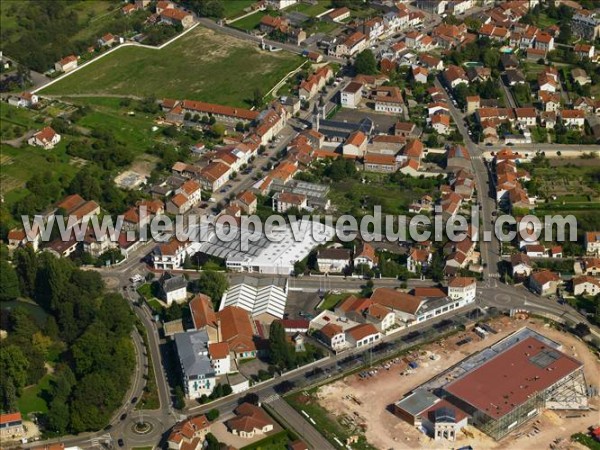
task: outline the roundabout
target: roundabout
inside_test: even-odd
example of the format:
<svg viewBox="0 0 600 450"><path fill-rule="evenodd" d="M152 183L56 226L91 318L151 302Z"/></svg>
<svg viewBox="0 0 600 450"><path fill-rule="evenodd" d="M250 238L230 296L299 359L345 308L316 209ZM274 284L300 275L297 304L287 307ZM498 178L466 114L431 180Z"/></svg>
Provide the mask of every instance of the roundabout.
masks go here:
<svg viewBox="0 0 600 450"><path fill-rule="evenodd" d="M133 426L132 427L132 432L139 435L146 435L150 433L151 433L154 428L154 427L151 422L147 421L143 421L143 419L138 420L140 421L135 422Z"/></svg>
<svg viewBox="0 0 600 450"><path fill-rule="evenodd" d="M135 446L154 445L160 440L163 430L167 428L160 419L155 416L156 412L146 412L136 411L124 426L124 438L130 445L135 444Z"/></svg>

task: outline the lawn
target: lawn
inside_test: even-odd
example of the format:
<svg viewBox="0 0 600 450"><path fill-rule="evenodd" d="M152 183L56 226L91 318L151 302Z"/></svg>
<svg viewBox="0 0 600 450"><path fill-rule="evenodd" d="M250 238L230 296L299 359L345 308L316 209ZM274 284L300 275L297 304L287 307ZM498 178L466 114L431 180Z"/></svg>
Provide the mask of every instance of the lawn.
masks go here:
<svg viewBox="0 0 600 450"><path fill-rule="evenodd" d="M236 21L231 24L232 27L245 31L249 31L253 30L257 28L262 18L269 14L269 12L261 11L256 13L242 19Z"/></svg>
<svg viewBox="0 0 600 450"><path fill-rule="evenodd" d="M332 184L332 188L330 193L331 201L336 207L338 211L350 211L360 205L361 200L364 200L366 207L365 213L373 213L373 205L380 205L383 213L394 214L405 214L410 203L424 193L408 190L404 187L392 182L387 181L388 175L368 174L364 175L368 182L363 184L358 179L349 179Z"/></svg>
<svg viewBox="0 0 600 450"><path fill-rule="evenodd" d="M278 450L287 448L287 444L289 440L287 431L284 430L282 431L267 437L266 438L242 448L242 450Z"/></svg>
<svg viewBox="0 0 600 450"><path fill-rule="evenodd" d="M307 28L306 31L308 35L319 33L327 34L332 32L339 27L339 24L325 20L318 20L314 25Z"/></svg>
<svg viewBox="0 0 600 450"><path fill-rule="evenodd" d="M308 3L298 3L284 10L286 12L299 12L306 15L311 17L315 17L325 12L332 8L332 4L328 1L322 0L313 5Z"/></svg>
<svg viewBox="0 0 600 450"><path fill-rule="evenodd" d="M66 143L62 141L51 151L47 151L40 148L26 145L22 148L17 148L4 144L0 145L0 171L1 193L5 195L4 199L9 205L26 195L26 189L21 189L34 173L40 173L51 172L54 177L68 179L72 178L79 169L72 162L71 157L66 154Z"/></svg>
<svg viewBox="0 0 600 450"><path fill-rule="evenodd" d="M256 88L266 92L289 72L302 63L301 57L284 52L273 53L261 51L256 45L199 27L185 36L162 50L130 47L123 47L66 78L42 90L42 94L68 96L74 94L152 96L199 100L235 106L248 106L247 100L251 98Z"/></svg>
<svg viewBox="0 0 600 450"><path fill-rule="evenodd" d="M96 105L83 117L78 121L78 125L82 126L91 130L105 130L113 134L115 138L137 154L144 153L155 144L155 134L151 129L154 124L153 117L138 112L135 116L129 116L126 109L119 109L117 104L109 105L109 103L117 103L118 99L101 99L109 101L106 106ZM79 98L72 101L83 100Z"/></svg>
<svg viewBox="0 0 600 450"><path fill-rule="evenodd" d="M40 114L24 108L18 108L5 102L0 102L0 136L2 140L8 140L19 137L29 129L36 128L41 128L43 122L43 118Z"/></svg>
<svg viewBox="0 0 600 450"><path fill-rule="evenodd" d="M18 401L18 408L22 415L26 417L31 413L36 412L44 413L48 412L48 406L43 396L44 391L50 391L51 374L46 374L37 385L31 386L24 389L22 394Z"/></svg>
<svg viewBox="0 0 600 450"><path fill-rule="evenodd" d="M318 309L321 310L332 310L336 307L338 303L350 296L350 294L346 293L328 293L321 304Z"/></svg>
<svg viewBox="0 0 600 450"><path fill-rule="evenodd" d="M223 2L224 10L224 16L228 19L232 19L236 17L240 16L246 13L244 10L249 7L257 1L254 0L230 0Z"/></svg>

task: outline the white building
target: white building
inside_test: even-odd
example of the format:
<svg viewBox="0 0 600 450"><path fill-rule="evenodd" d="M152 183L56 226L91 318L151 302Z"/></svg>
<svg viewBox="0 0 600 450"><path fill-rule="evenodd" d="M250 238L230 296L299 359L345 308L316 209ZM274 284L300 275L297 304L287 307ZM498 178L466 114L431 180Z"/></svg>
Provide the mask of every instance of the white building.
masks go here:
<svg viewBox="0 0 600 450"><path fill-rule="evenodd" d="M252 317L258 317L264 314L268 314L276 318L283 319L287 299L288 279L284 278L271 277L267 278L258 278L250 276L239 275L231 279L230 287L224 294L220 304L220 309L230 306L236 306L242 308L251 313Z"/></svg>
<svg viewBox="0 0 600 450"><path fill-rule="evenodd" d="M267 0L267 5L275 9L280 10L296 4L298 0Z"/></svg>
<svg viewBox="0 0 600 450"><path fill-rule="evenodd" d="M76 56L71 55L66 57L55 63L55 70L59 72L69 72L77 68L78 64L78 60Z"/></svg>
<svg viewBox="0 0 600 450"><path fill-rule="evenodd" d="M28 144L34 146L38 146L43 148L47 150L53 149L61 140L61 135L57 133L50 127L46 127L41 130L37 132L28 140Z"/></svg>
<svg viewBox="0 0 600 450"><path fill-rule="evenodd" d="M174 336L177 351L182 372L184 391L186 398L191 399L196 399L203 395L209 395L213 390L217 383L216 373L209 356L208 343L209 339L206 331L204 329L194 331L179 333Z"/></svg>
<svg viewBox="0 0 600 450"><path fill-rule="evenodd" d="M357 108L362 98L363 89L363 85L360 83L352 81L341 91L340 96L341 102L341 106L347 108Z"/></svg>
<svg viewBox="0 0 600 450"><path fill-rule="evenodd" d="M588 254L596 255L600 255L600 231L585 232L585 249Z"/></svg>
<svg viewBox="0 0 600 450"><path fill-rule="evenodd" d="M581 295L594 296L600 293L600 281L596 278L589 276L581 276L573 279L573 294L576 296Z"/></svg>
<svg viewBox="0 0 600 450"><path fill-rule="evenodd" d="M476 279L469 277L455 277L450 280L448 284L448 296L453 300L460 299L470 301L474 301L476 296Z"/></svg>
<svg viewBox="0 0 600 450"><path fill-rule="evenodd" d="M222 342L218 343L208 343L208 351L212 367L213 367L216 376L224 375L232 372L231 367L231 362L230 351L229 346L227 342Z"/></svg>
<svg viewBox="0 0 600 450"><path fill-rule="evenodd" d="M370 344L376 344L381 339L381 334L374 325L369 323L364 323L366 324L361 324L346 330L346 341L349 346L357 348L366 346Z"/></svg>
<svg viewBox="0 0 600 450"><path fill-rule="evenodd" d="M184 303L187 298L187 280L182 276L174 276L167 272L165 272L160 279L159 282L163 299L167 304L167 306L171 306L173 302L180 303Z"/></svg>
<svg viewBox="0 0 600 450"><path fill-rule="evenodd" d="M341 272L351 264L351 255L350 250L341 248L327 248L320 250L317 254L317 263L320 272L324 273L337 272Z"/></svg>

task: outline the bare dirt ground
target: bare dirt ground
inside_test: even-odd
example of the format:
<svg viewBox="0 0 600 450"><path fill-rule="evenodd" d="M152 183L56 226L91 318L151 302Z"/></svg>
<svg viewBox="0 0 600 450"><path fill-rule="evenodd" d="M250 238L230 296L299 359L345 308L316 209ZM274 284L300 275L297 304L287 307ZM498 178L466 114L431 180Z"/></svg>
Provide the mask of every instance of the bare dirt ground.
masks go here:
<svg viewBox="0 0 600 450"><path fill-rule="evenodd" d="M320 405L338 418L345 416L366 429L365 435L369 443L380 449L419 448L448 448L449 442L445 441L436 442L391 413L387 407L402 398L405 394L466 357L487 347L522 327L527 326L563 344L563 351L584 363L587 383L599 387L600 363L583 342L572 336L560 332L536 320L516 320L504 317L490 324L499 332L483 340L471 332L466 332L428 346L410 357L419 360L419 367L407 374L407 363L400 359L388 369L379 368L377 374L364 380L354 375L321 388L318 392ZM600 418L597 411L600 402L597 396L589 402L595 410L585 413L582 417L567 418L566 416L579 414L557 411L547 411L500 442L496 442L469 425L466 434L461 434L452 447L471 445L476 449L515 448L522 450L533 450L548 448L557 438L564 438L565 448L581 448L578 444L570 443L569 438L573 433L584 432L589 426L598 425ZM457 348L455 344L467 335L473 339L470 343Z"/></svg>

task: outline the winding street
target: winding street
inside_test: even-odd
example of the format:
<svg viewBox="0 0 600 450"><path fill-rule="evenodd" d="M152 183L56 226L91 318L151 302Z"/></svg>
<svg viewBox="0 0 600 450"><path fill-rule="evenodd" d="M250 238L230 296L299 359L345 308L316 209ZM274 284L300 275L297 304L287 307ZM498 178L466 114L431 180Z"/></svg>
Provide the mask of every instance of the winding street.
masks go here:
<svg viewBox="0 0 600 450"><path fill-rule="evenodd" d="M126 289L125 295L135 313L147 331L149 349L152 361L160 403L160 409L147 411L133 410L132 401L134 397L141 398L148 362L141 336L135 331L132 336L136 352L136 371L123 405L105 430L44 441L43 445L58 442L89 449L105 443L116 446L116 440L123 439L125 448L157 445L163 435L178 421L217 408L226 416L237 406L239 398L249 392L254 392L288 422L289 426L305 438L311 447L318 449L332 449L331 444L303 417L285 403L274 391L274 387L283 381L299 382L305 379L307 372L315 368L338 368L337 360L330 357L292 371L252 387L249 391L217 400L209 404L189 407L179 414L172 407L170 390L165 374L161 352L159 331L146 305L137 306L137 293ZM492 213L496 209L492 181L483 158L484 152L494 148L483 149L471 140L463 121L463 114L448 100L450 112L471 156L481 206L482 226L479 234L485 237L480 243L482 259L486 264L484 268L484 281L478 284L477 305L471 305L458 313L462 313L477 307L495 307L503 311L514 309L524 309L534 313L545 315L550 314L558 319L574 323L587 322L586 318L568 306L559 304L533 294L523 288L499 283L500 244L493 232ZM128 278L135 274L144 274L149 270L141 260L156 244L151 241L142 245L120 266L99 270L113 290L121 291L122 287L128 285ZM289 288L307 293L319 291L325 285L327 289L358 290L365 280L350 278L313 276L291 279ZM260 38L229 27L223 27L208 19L200 18L200 23L219 32L260 43ZM402 345L398 340L407 333L431 328L435 320L386 337L382 340ZM295 128L288 124L282 140L274 150L274 154L288 143L294 135ZM231 191L235 193L247 188L253 183L250 176L235 183ZM150 424L152 428L147 434L139 434L134 431L134 425L141 420ZM375 287L399 287L399 280L375 279ZM267 41L265 42L295 53L301 53L303 49L296 46ZM432 281L410 280L409 287L433 285ZM352 349L344 352L343 357L362 355L365 349ZM540 144L530 146L515 146L514 149L540 149ZM24 444L25 448L39 446L41 442ZM561 151L582 151L581 147L575 149L571 146ZM434 84L448 94L437 78ZM600 336L598 329L590 325L591 330L596 336ZM338 90L329 91L328 100L334 96ZM336 58L325 57L329 61L344 62ZM442 316L439 321L449 318Z"/></svg>

